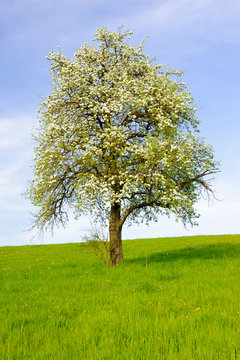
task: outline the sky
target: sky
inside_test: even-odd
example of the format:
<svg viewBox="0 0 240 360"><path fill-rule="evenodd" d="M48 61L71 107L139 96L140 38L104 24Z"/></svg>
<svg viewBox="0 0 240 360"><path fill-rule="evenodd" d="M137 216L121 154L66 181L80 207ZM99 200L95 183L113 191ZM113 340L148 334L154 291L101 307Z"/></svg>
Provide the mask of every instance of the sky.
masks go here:
<svg viewBox="0 0 240 360"><path fill-rule="evenodd" d="M221 162L221 172L214 177L213 186L217 200L210 204L206 199L202 199L195 205L201 215L198 226L184 228L181 222L176 223L173 217L169 219L163 216L155 223L127 226L123 230L123 239L220 234L240 234L240 189L239 185L240 171L240 65L240 0L124 0L120 1L100 0L1 0L0 5L0 202L0 246L79 242L90 228L89 217L82 217L75 221L71 216L67 229L58 228L53 234L46 233L40 238L30 231L32 220L31 213L36 210L22 194L33 175L33 143L31 135L38 122L37 115L41 96L47 96L51 90L49 71L49 61L45 60L50 51L56 51L58 46L70 57L85 42L90 43L99 27L104 26L115 32L120 24L133 31L132 44L137 46L145 36L149 36L144 47L144 53L151 57L155 56L159 64L168 64L171 68L184 71L183 80L191 91L198 109L197 114L200 124L201 135L215 150L215 158Z"/></svg>

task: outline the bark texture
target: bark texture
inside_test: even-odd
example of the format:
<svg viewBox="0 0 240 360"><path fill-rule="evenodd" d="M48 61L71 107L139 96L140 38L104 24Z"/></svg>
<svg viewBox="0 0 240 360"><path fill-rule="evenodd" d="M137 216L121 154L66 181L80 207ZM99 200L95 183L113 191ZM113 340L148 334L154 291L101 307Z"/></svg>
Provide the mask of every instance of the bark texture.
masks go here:
<svg viewBox="0 0 240 360"><path fill-rule="evenodd" d="M110 266L114 266L118 264L123 262L122 241L122 226L120 223L120 213L121 209L119 204L116 203L111 206L110 221L109 225L110 243Z"/></svg>

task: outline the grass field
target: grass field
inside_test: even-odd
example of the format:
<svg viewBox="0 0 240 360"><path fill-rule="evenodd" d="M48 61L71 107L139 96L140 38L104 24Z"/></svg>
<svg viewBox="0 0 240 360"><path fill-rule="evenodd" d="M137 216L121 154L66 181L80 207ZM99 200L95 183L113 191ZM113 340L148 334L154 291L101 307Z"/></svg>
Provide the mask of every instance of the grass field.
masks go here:
<svg viewBox="0 0 240 360"><path fill-rule="evenodd" d="M195 359L218 360L240 360L240 235L224 235L220 236L203 236L123 241L124 264L113 268L105 268L97 257L88 252L86 244L74 244L10 247L0 247L0 359L43 360L121 359L134 360L146 359L189 360Z"/></svg>

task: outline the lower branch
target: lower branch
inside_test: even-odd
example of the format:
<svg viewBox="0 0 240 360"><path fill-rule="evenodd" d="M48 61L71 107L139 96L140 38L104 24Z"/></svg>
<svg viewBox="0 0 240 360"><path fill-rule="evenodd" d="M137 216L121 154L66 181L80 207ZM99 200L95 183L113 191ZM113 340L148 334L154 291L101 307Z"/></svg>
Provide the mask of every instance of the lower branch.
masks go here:
<svg viewBox="0 0 240 360"><path fill-rule="evenodd" d="M156 201L146 202L148 201L133 205L126 210L122 216L119 222L120 226L124 226L123 225L129 215L136 209L140 209L148 206L150 207L157 206L165 208L168 208L169 206L163 203L161 203Z"/></svg>

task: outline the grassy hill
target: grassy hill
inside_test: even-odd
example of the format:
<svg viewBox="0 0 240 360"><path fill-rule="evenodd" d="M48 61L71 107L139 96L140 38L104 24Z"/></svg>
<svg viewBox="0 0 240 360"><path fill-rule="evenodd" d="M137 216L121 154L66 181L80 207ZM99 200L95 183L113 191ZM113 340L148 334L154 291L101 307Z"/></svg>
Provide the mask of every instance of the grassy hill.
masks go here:
<svg viewBox="0 0 240 360"><path fill-rule="evenodd" d="M0 359L36 360L40 359L73 360L90 359L97 360L118 359L137 360L142 359L193 360L209 360L240 359L240 235L223 235L219 236L204 236L132 240L123 242L124 264L114 268L105 268L97 257L89 253L86 244L76 244L6 247L0 248Z"/></svg>

